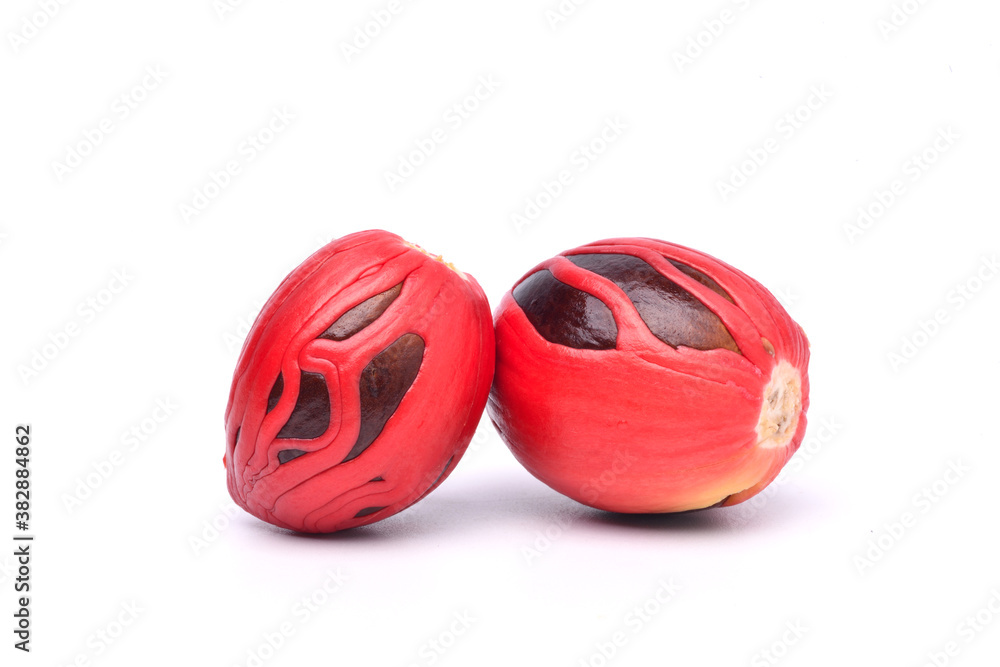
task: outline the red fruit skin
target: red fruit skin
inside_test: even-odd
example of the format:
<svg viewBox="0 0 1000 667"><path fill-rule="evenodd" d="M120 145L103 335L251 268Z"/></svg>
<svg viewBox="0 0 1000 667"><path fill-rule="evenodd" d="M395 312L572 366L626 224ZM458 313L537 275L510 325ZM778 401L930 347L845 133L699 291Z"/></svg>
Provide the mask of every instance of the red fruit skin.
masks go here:
<svg viewBox="0 0 1000 667"><path fill-rule="evenodd" d="M494 369L494 339L489 304L478 282L393 234L374 230L348 235L321 248L287 276L262 309L246 339L233 378L225 419L227 442L225 461L229 494L240 507L270 524L301 532L326 533L372 523L399 512L427 494L449 475L473 436L486 401ZM359 391L360 375L372 359L405 334L418 334L425 344L417 375L377 437L362 453L345 461L359 437L362 424ZM329 395L329 425L321 436L310 439L281 438L277 436L295 408L302 372L323 374ZM378 318L345 340L317 339L346 311L402 282L399 295ZM278 403L268 412L268 400L280 371L284 384ZM279 464L278 451L305 450L299 457Z"/></svg>
<svg viewBox="0 0 1000 667"><path fill-rule="evenodd" d="M514 456L536 477L564 495L595 508L624 513L675 512L743 502L767 487L798 447L805 433L809 390L807 371L809 346L805 334L768 290L744 273L704 253L652 238L617 238L585 245L539 264L513 287L540 269L548 269L560 281L598 297L611 309L618 328L617 349L601 350L578 349L548 342L533 326L509 290L495 312L497 366L487 411ZM654 336L624 292L613 282L570 263L565 256L591 253L631 254L642 259L696 297L721 319L743 354L724 349L703 350L669 346ZM782 447L758 447L756 428L761 415L764 390L777 364L785 360L798 371L801 382L801 411L791 439ZM733 303L676 269L667 259L691 266L714 280L733 298ZM761 338L773 345L773 356Z"/></svg>

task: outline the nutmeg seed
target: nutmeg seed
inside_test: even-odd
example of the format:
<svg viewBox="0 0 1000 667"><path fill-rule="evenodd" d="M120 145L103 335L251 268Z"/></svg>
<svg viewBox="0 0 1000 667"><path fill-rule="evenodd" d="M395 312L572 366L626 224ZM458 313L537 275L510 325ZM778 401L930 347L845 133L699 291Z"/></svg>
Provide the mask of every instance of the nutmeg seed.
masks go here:
<svg viewBox="0 0 1000 667"><path fill-rule="evenodd" d="M440 259L388 232L376 230L349 235L322 248L291 273L265 305L251 329L236 368L226 412L227 450L224 458L229 491L235 502L253 515L274 525L304 532L331 532L379 521L419 501L447 477L471 440L483 410L493 374L494 340L487 300L477 282Z"/></svg>
<svg viewBox="0 0 1000 667"><path fill-rule="evenodd" d="M620 512L677 512L740 503L769 485L804 437L808 404L808 341L800 328L765 288L738 270L703 253L654 239L625 238L596 242L563 253L532 268L504 297L495 314L497 366L487 410L505 443L530 472L557 491L593 507Z"/></svg>

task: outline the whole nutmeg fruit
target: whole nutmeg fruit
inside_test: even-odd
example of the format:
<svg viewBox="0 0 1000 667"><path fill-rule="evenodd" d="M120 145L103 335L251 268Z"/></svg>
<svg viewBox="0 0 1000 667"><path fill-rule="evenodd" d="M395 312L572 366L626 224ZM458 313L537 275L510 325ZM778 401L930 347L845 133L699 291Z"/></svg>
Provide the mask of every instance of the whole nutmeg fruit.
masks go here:
<svg viewBox="0 0 1000 667"><path fill-rule="evenodd" d="M483 290L473 278L394 234L374 229L349 235L327 244L290 273L266 303L249 332L236 367L225 417L227 440L225 462L229 494L244 510L273 525L304 532L330 532L371 523L389 517L421 499L447 477L470 443L484 408L494 369L494 339L489 306Z"/></svg>
<svg viewBox="0 0 1000 667"><path fill-rule="evenodd" d="M504 296L495 313L497 361L487 412L515 457L538 479L573 499L596 508L623 513L677 512L743 502L767 487L804 438L809 394L807 371L810 347L803 331L765 287L738 270L706 254L664 241L644 238L623 238L600 241L565 252L533 268Z"/></svg>

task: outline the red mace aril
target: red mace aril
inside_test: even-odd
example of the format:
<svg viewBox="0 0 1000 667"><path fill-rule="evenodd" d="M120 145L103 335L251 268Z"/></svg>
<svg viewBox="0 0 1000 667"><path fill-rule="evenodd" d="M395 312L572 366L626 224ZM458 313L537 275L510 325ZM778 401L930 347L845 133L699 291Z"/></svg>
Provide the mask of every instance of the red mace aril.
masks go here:
<svg viewBox="0 0 1000 667"><path fill-rule="evenodd" d="M393 234L376 230L350 234L323 247L287 276L262 309L245 341L234 376L225 418L227 438L225 461L229 492L236 503L255 516L274 525L303 532L331 532L379 521L415 503L444 480L463 454L473 436L485 404L494 369L494 338L488 302L476 280Z"/></svg>
<svg viewBox="0 0 1000 667"><path fill-rule="evenodd" d="M515 457L535 476L559 492L594 508L627 513L675 512L740 503L758 493L771 482L801 443L806 428L808 341L803 331L764 287L740 271L708 255L674 244L646 238L621 238L584 245L544 262L528 273L503 298L495 314L497 363L487 411Z"/></svg>

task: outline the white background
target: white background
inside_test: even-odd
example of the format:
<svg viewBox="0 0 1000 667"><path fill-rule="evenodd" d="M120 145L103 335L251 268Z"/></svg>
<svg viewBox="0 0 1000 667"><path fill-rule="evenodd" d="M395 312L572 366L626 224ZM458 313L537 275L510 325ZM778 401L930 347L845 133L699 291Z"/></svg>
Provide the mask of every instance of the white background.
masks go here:
<svg viewBox="0 0 1000 667"><path fill-rule="evenodd" d="M890 32L891 1L592 2L553 24L551 2L405 1L367 46L348 57L343 49L389 2L246 2L222 13L212 2L48 2L7 0L0 17L0 273L3 326L1 499L4 542L13 536L14 427L32 425L32 653L13 650L13 542L1 550L3 664L153 664L256 665L356 665L845 665L994 664L1000 649L1000 544L997 522L998 281L990 262L1000 247L996 190L1000 108L997 2L909 1ZM289 270L329 239L375 226L389 229L453 262L479 280L493 305L535 263L567 248L613 235L653 236L707 251L754 276L778 295L812 340L810 431L784 476L754 503L688 515L628 518L592 511L550 490L518 466L485 418L469 453L442 487L416 506L379 524L327 537L292 536L231 507L224 483L223 411L240 343L258 308ZM393 191L384 177L438 128L446 139ZM565 168L573 182L520 229L512 221ZM183 214L231 159L241 170L194 215ZM276 108L295 117L250 159L245 142L268 126ZM498 83L458 125L448 110L475 93L481 76ZM611 120L624 128L592 161L578 154ZM901 193L862 230L858 207L872 208L898 178ZM718 184L732 180L734 168L753 173L724 199ZM161 424L150 421L159 399L177 405ZM344 580L332 595L322 590L331 572ZM290 629L275 652L264 639ZM743 162L773 147L762 167ZM147 429L134 448L124 434ZM300 600L322 600L307 616ZM934 163L913 169L924 150Z"/></svg>

